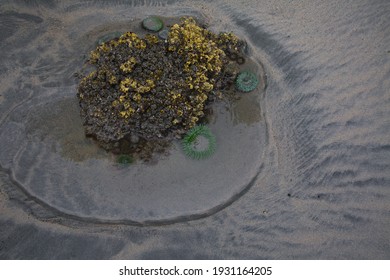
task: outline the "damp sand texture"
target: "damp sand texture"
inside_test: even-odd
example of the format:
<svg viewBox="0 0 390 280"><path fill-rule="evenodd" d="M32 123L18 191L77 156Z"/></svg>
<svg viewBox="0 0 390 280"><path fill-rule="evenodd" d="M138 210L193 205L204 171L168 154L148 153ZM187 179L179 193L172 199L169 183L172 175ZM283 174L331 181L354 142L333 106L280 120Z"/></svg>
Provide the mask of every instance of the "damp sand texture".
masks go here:
<svg viewBox="0 0 390 280"><path fill-rule="evenodd" d="M26 2L2 1L0 5L1 52L0 75L0 161L0 259L108 259L230 259L234 258L307 259L388 259L390 255L389 187L390 147L389 55L390 37L389 1L356 1L349 3L334 1L245 1L246 5L232 1L144 1L115 1L89 2L67 1ZM248 137L256 146L247 146L238 138L233 147L252 155L260 165L251 186L221 208L215 208L209 214L182 220L178 217L165 223L141 227L121 221L120 210L110 213L120 218L112 222L105 216L89 219L96 212L107 214L103 207L95 208L87 204L82 205L84 196L104 202L104 197L95 197L103 184L92 193L63 187L80 184L74 177L65 177L64 173L111 161L84 138L78 138L77 119L70 113L78 111L72 102L75 92L74 71L82 66L84 56L98 38L112 30L123 31L136 20L155 14L169 16L190 15L204 19L212 30L233 32L248 42L249 55L258 63L263 65L267 78L267 89L255 103L249 98L233 104L231 108L221 107L221 115L243 131L253 126L257 138ZM52 130L41 124L42 114L55 115L69 111L68 120L50 120ZM49 205L22 186L35 186L38 193L40 185L49 188L41 194L52 198ZM84 207L84 216L80 218L55 206ZM73 121L73 137L56 139ZM252 161L238 165L244 172L250 172L255 167ZM82 154L74 154L74 145L85 147ZM59 185L64 196L51 196ZM49 164L63 160L61 168ZM144 224L154 213L145 213ZM50 172L44 173L44 163ZM204 198L213 197L213 191Z"/></svg>

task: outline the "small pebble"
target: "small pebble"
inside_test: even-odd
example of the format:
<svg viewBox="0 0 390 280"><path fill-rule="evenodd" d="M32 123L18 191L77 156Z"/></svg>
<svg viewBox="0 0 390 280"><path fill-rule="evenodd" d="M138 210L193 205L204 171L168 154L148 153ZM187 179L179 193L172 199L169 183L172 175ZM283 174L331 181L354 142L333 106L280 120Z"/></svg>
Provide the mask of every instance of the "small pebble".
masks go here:
<svg viewBox="0 0 390 280"><path fill-rule="evenodd" d="M163 40L167 40L169 33L169 29L165 28L163 29L158 33L158 37Z"/></svg>

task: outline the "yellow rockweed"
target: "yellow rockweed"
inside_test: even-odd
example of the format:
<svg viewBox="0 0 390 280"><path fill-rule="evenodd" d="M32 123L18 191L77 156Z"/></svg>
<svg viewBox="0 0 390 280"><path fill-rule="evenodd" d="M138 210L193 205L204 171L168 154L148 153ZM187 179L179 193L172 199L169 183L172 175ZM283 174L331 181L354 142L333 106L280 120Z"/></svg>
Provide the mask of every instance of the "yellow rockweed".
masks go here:
<svg viewBox="0 0 390 280"><path fill-rule="evenodd" d="M127 61L122 64L121 63L120 70L121 70L125 73L130 73L133 69L134 67L137 63L137 61L135 57L132 57L127 60Z"/></svg>

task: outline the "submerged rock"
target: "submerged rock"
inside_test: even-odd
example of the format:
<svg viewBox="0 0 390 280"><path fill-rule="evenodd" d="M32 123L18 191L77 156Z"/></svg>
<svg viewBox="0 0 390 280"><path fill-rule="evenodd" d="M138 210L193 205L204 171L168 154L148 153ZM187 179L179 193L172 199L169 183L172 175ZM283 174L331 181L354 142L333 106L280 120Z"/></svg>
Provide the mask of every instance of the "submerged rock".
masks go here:
<svg viewBox="0 0 390 280"><path fill-rule="evenodd" d="M167 40L169 35L169 29L165 28L163 29L158 33L158 37L163 40Z"/></svg>

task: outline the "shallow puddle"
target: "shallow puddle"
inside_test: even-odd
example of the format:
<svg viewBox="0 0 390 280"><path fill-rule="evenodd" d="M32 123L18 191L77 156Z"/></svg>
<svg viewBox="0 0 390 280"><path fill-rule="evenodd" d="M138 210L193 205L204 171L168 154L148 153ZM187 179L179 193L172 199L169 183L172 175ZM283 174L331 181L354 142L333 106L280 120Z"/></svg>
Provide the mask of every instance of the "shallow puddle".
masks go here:
<svg viewBox="0 0 390 280"><path fill-rule="evenodd" d="M116 156L103 150L91 139L85 137L77 101L75 84L65 87L59 85L67 83L58 76L59 82L49 86L46 78L35 84L33 97L13 110L2 125L0 141L10 148L0 153L0 163L10 171L14 181L39 203L48 206L75 218L99 222L138 223L162 223L192 219L212 214L228 205L247 191L254 182L264 164L263 153L268 141L266 127L262 116L261 105L265 90L265 74L261 64L249 60L239 68L254 70L258 76L260 83L256 90L248 93L240 93L240 99L217 101L214 105L208 126L216 138L216 152L208 159L196 160L186 157L178 140L163 154L150 163L138 161L128 165L118 164ZM130 22L103 24L97 26L90 26L91 31L78 33L74 46L68 41L68 48L88 54L86 46L93 48L97 41L107 38L119 31L133 31L141 34L145 33L140 26L141 19ZM48 65L45 71L36 70L35 74L39 76L44 72L49 81L55 74L56 65ZM81 56L68 66L67 72L78 72L81 61ZM54 50L47 49L48 53L36 51L38 62ZM179 19L165 19L168 26ZM8 135L18 135L17 139Z"/></svg>

